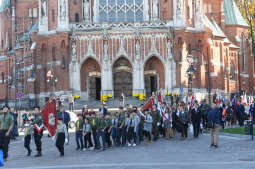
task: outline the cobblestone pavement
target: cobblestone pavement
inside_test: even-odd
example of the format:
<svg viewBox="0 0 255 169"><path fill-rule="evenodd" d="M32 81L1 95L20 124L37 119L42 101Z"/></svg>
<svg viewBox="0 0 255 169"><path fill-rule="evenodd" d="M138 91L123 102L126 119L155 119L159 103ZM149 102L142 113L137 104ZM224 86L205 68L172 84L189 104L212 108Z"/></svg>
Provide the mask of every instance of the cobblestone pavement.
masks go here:
<svg viewBox="0 0 255 169"><path fill-rule="evenodd" d="M204 135L197 139L189 138L186 140L182 140L178 137L172 140L168 141L161 138L157 141L149 145L143 143L134 148L124 147L126 148L112 148L105 151L97 152L86 151L84 152L75 150L76 146L75 143L74 134L71 134L70 144L65 147L65 157L59 157L59 154L52 140L46 136L43 137L43 156L39 158L31 157L26 157L26 152L23 146L23 141L19 138L19 140L10 144L9 158L5 166L6 168L21 169L67 169L72 168L77 169L81 168L92 169L230 169L255 169L255 141L251 141L243 138L237 138L226 136L220 136L220 144L218 149L208 147L210 139L208 135ZM36 153L35 150L34 142L32 142L33 155Z"/></svg>

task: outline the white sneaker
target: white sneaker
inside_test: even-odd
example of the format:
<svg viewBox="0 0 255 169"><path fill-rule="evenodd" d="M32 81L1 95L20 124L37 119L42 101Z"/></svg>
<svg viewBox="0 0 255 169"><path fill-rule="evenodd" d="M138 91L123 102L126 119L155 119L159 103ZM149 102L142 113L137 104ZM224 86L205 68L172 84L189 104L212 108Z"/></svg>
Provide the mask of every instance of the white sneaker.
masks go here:
<svg viewBox="0 0 255 169"><path fill-rule="evenodd" d="M90 147L89 150L92 151L94 150L94 147Z"/></svg>
<svg viewBox="0 0 255 169"><path fill-rule="evenodd" d="M86 151L88 149L84 148L83 147L83 151Z"/></svg>
<svg viewBox="0 0 255 169"><path fill-rule="evenodd" d="M128 143L128 147L132 146L130 145L132 144Z"/></svg>
<svg viewBox="0 0 255 169"><path fill-rule="evenodd" d="M134 142L132 146L135 147L136 145Z"/></svg>

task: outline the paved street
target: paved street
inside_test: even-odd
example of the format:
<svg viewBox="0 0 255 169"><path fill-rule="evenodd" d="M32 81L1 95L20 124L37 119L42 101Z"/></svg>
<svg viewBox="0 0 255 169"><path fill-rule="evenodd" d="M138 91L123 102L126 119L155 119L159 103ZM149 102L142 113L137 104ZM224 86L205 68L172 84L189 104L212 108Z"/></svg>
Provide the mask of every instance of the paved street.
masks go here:
<svg viewBox="0 0 255 169"><path fill-rule="evenodd" d="M252 169L255 165L255 142L249 141L247 139L235 138L227 136L220 136L220 147L217 149L209 148L209 136L207 135L202 136L198 139L194 139L190 138L184 141L177 137L176 139L169 141L162 139L149 145L144 143L134 148L114 148L101 152L81 152L75 150L76 146L75 145L74 135L72 133L71 137L71 141L69 145L65 147L65 157L61 158L51 139L44 136L43 141L43 155L41 158L29 157L25 157L26 153L21 140L11 143L10 148L10 155L5 167L16 169L20 168L25 169L35 168L36 169L49 169L53 168L66 169L70 168L109 169L107 168L120 169L167 169L171 168L176 169L188 169L192 168L197 169L209 169L220 168L225 169L229 168L234 169ZM33 142L32 144L33 154L35 154L35 147Z"/></svg>

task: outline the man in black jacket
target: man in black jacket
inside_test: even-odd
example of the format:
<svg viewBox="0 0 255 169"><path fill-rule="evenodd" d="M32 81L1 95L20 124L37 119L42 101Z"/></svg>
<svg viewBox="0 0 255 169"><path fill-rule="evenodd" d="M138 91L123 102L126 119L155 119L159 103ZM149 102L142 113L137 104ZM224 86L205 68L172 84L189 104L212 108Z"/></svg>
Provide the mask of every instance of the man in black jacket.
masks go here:
<svg viewBox="0 0 255 169"><path fill-rule="evenodd" d="M194 107L194 109L192 109L191 114L191 120L193 125L194 137L194 138L198 138L199 131L200 129L201 113L199 109L197 108L199 107L198 104L195 104Z"/></svg>

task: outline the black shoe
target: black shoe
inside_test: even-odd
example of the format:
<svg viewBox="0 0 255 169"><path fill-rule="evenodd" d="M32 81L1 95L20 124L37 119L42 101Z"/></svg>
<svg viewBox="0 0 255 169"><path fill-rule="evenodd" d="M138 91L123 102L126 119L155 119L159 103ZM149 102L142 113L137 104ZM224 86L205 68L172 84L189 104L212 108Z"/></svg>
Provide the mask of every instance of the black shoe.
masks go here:
<svg viewBox="0 0 255 169"><path fill-rule="evenodd" d="M42 156L41 152L39 152L34 156L37 157L41 157Z"/></svg>
<svg viewBox="0 0 255 169"><path fill-rule="evenodd" d="M28 150L28 152L27 156L30 156L32 151L33 150Z"/></svg>
<svg viewBox="0 0 255 169"><path fill-rule="evenodd" d="M215 148L218 148L218 145L214 145Z"/></svg>
<svg viewBox="0 0 255 169"><path fill-rule="evenodd" d="M210 147L214 147L214 144L211 144Z"/></svg>
<svg viewBox="0 0 255 169"><path fill-rule="evenodd" d="M61 152L60 157L63 157L64 155L64 153L62 153Z"/></svg>
<svg viewBox="0 0 255 169"><path fill-rule="evenodd" d="M79 150L80 148L81 147L77 147L76 150Z"/></svg>

